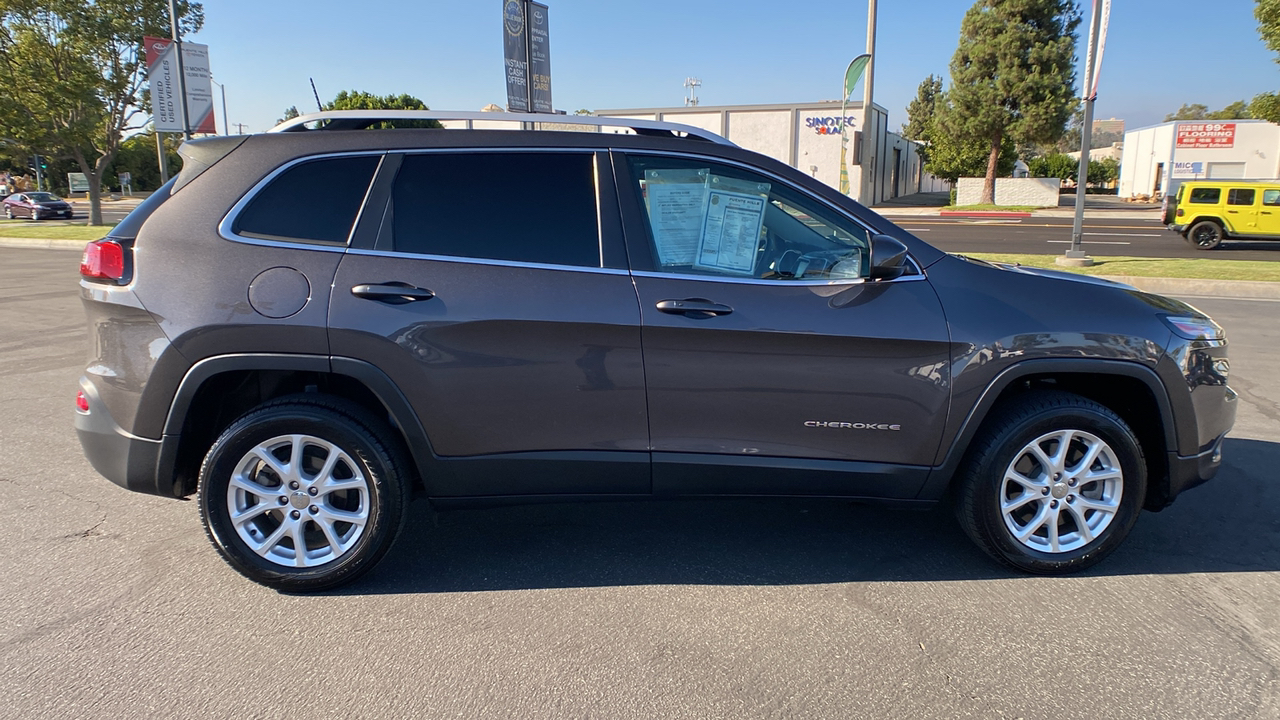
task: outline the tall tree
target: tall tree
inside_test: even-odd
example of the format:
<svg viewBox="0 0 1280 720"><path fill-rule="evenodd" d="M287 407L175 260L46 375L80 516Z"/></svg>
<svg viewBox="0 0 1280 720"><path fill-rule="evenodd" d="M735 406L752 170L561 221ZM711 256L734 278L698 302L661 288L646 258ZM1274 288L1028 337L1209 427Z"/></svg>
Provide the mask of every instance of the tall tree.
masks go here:
<svg viewBox="0 0 1280 720"><path fill-rule="evenodd" d="M1073 0L978 0L967 12L962 23L959 43L950 67L951 85L937 112L938 129L962 141L984 142L988 155L982 201L992 203L1001 150L1006 138L1020 144L1053 142L1060 137L1077 102L1075 98L1074 50L1080 17Z"/></svg>
<svg viewBox="0 0 1280 720"><path fill-rule="evenodd" d="M1208 112L1208 106L1204 104L1183 104L1176 112L1165 115L1165 122L1184 120L1201 120L1205 119Z"/></svg>
<svg viewBox="0 0 1280 720"><path fill-rule="evenodd" d="M0 98L0 121L20 144L53 157L72 158L89 181L90 225L102 225L100 185L126 134L143 126L149 105L141 91L145 76L143 36L167 36L170 30L167 0L4 0L0 2L0 84L6 91ZM178 0L179 30L185 33L197 32L204 22L201 3Z"/></svg>
<svg viewBox="0 0 1280 720"><path fill-rule="evenodd" d="M936 111L937 102L943 91L943 79L930 74L918 87L916 98L911 101L907 108L908 122L902 126L902 134L905 138L919 142L927 142Z"/></svg>
<svg viewBox="0 0 1280 720"><path fill-rule="evenodd" d="M1212 120L1246 119L1250 117L1247 103L1243 100L1239 100L1228 105L1222 109L1217 111L1211 112L1205 115L1205 119Z"/></svg>
<svg viewBox="0 0 1280 720"><path fill-rule="evenodd" d="M1275 123L1280 123L1280 95L1273 93L1263 93L1254 97L1249 105L1249 117L1264 120Z"/></svg>
<svg viewBox="0 0 1280 720"><path fill-rule="evenodd" d="M382 109L405 110L429 110L428 106L421 100L408 94L380 96L353 90L354 91L340 91L334 100L324 105L324 110L377 110ZM429 128L443 128L437 120L412 120L410 121L394 121L381 123L376 127Z"/></svg>
<svg viewBox="0 0 1280 720"><path fill-rule="evenodd" d="M1280 0L1256 0L1254 15L1259 24L1258 29L1259 33L1267 47L1277 54L1276 62L1280 63Z"/></svg>

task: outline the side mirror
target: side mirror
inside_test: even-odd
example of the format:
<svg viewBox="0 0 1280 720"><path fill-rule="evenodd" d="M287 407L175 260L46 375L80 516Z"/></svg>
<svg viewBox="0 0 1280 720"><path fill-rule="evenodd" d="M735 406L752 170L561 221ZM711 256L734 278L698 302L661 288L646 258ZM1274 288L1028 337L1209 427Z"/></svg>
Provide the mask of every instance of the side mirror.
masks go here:
<svg viewBox="0 0 1280 720"><path fill-rule="evenodd" d="M907 271L907 259L908 249L905 244L895 238L885 235L873 235L870 240L870 280L889 280L899 277Z"/></svg>

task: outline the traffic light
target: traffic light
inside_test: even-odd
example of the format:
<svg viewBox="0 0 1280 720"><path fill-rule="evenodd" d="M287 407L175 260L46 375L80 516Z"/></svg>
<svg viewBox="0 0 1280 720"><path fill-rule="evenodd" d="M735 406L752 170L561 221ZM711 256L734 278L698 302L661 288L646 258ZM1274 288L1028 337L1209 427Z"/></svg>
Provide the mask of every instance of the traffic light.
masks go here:
<svg viewBox="0 0 1280 720"><path fill-rule="evenodd" d="M48 158L40 157L39 162L40 167L42 170L48 168L47 159Z"/></svg>

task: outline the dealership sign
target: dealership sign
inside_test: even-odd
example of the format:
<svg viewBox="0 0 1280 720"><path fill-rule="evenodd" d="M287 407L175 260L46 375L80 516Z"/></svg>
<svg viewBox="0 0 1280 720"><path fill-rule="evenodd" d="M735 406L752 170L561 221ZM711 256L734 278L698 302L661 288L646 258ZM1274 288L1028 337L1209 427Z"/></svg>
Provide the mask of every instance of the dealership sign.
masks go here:
<svg viewBox="0 0 1280 720"><path fill-rule="evenodd" d="M505 0L503 4L504 54L508 111L515 112L552 113L550 65L548 9L546 5L528 0Z"/></svg>
<svg viewBox="0 0 1280 720"><path fill-rule="evenodd" d="M147 69L155 128L160 132L172 132L215 133L213 97L207 45L187 42L181 44L184 82L179 82L176 44L171 39L145 37L145 44ZM188 122L184 128L182 103L178 91L184 85L186 93Z"/></svg>
<svg viewBox="0 0 1280 720"><path fill-rule="evenodd" d="M1233 148L1236 128L1236 123L1179 123L1176 128L1176 148Z"/></svg>

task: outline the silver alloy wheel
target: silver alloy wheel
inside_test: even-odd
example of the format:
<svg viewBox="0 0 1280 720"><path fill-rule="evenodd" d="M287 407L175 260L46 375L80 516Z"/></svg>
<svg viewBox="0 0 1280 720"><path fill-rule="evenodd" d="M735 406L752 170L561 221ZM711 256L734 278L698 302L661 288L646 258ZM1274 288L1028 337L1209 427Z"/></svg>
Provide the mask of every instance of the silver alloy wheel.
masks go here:
<svg viewBox="0 0 1280 720"><path fill-rule="evenodd" d="M1119 509L1123 491L1123 473L1116 454L1107 443L1095 435L1079 430L1060 430L1040 436L1022 448L1007 467L1001 484L1000 509L1006 526L1013 538L1030 549L1050 553L1070 552L1091 543L1112 523Z"/></svg>
<svg viewBox="0 0 1280 720"><path fill-rule="evenodd" d="M7 219L14 219L13 211L11 206L6 206L5 211Z"/></svg>
<svg viewBox="0 0 1280 720"><path fill-rule="evenodd" d="M336 560L350 550L361 538L369 521L371 491L369 481L349 455L337 446L321 438L308 435L293 434L274 437L252 448L236 465L227 488L227 508L231 522L240 538L253 551L270 562L287 567L313 567Z"/></svg>

